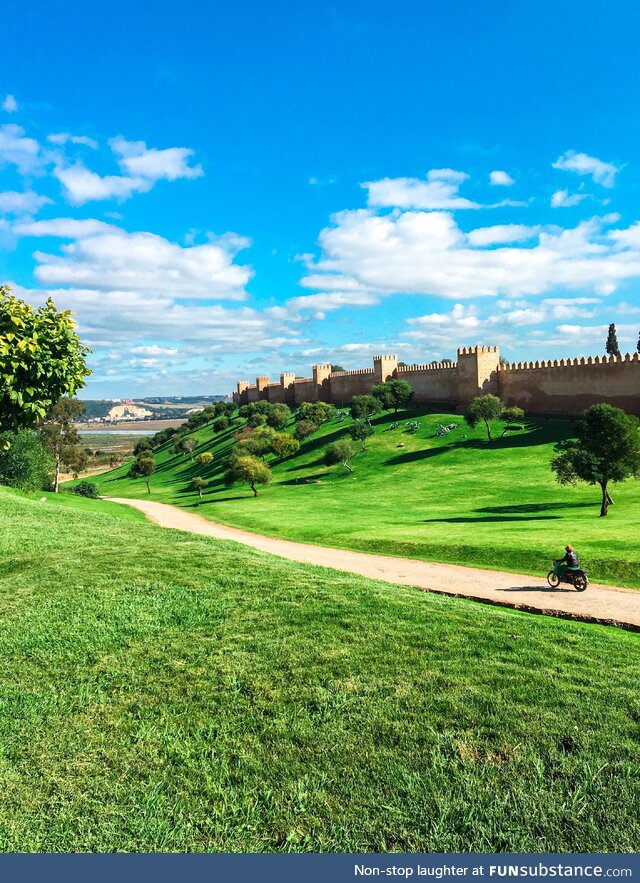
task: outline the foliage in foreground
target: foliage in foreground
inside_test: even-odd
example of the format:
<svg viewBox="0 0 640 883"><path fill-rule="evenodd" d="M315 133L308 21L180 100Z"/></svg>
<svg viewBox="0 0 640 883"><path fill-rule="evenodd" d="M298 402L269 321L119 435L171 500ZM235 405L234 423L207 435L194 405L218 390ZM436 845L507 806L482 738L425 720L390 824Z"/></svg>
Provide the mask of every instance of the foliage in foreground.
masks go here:
<svg viewBox="0 0 640 883"><path fill-rule="evenodd" d="M48 485L50 472L53 465L51 458L45 449L40 435L34 431L27 429L23 429L16 432L5 433L0 436L0 484L26 491L43 489Z"/></svg>
<svg viewBox="0 0 640 883"><path fill-rule="evenodd" d="M0 732L2 740L0 839L1 851L568 851L634 851L640 838L640 707L637 690L640 644L637 634L496 609L292 563L245 548L130 521L131 510L64 494L43 504L0 491L0 597Z"/></svg>

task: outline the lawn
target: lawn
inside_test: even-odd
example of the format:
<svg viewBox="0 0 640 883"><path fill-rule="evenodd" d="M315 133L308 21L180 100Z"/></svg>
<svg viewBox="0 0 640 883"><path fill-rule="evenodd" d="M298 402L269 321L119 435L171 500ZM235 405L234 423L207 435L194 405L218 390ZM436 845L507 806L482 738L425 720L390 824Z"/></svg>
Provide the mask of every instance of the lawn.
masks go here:
<svg viewBox="0 0 640 883"><path fill-rule="evenodd" d="M424 409L401 413L399 427L392 430L393 414L374 420L376 434L367 443L367 450L356 455L353 476L339 466L324 466L325 446L346 434L348 422L330 422L303 444L297 456L283 462L273 462L273 481L254 498L246 486L225 487L221 474L232 443L232 429L215 437L209 427L194 432L197 454L211 449L215 461L203 469L184 455L171 455L166 445L157 456L158 469L152 480L152 499L193 509L206 518L275 536L324 545L429 560L490 567L538 575L546 573L553 558L562 556L566 543L575 545L592 580L640 589L640 482L630 481L611 487L615 503L606 519L599 518L599 488L584 486L560 487L549 468L555 442L571 435L572 424L569 420L537 419L489 445L482 427L470 431L459 415L425 413ZM127 479L127 465L96 478L102 494L123 497L147 496L144 481ZM201 502L189 482L198 474L210 481ZM438 423L459 422L459 428L441 439L433 436ZM416 416L421 428L414 435L407 431L406 420Z"/></svg>
<svg viewBox="0 0 640 883"><path fill-rule="evenodd" d="M532 616L287 562L249 549L134 521L126 509L68 497L42 502L0 488L0 849L4 851L275 851L634 851L640 839L640 636L615 629Z"/></svg>

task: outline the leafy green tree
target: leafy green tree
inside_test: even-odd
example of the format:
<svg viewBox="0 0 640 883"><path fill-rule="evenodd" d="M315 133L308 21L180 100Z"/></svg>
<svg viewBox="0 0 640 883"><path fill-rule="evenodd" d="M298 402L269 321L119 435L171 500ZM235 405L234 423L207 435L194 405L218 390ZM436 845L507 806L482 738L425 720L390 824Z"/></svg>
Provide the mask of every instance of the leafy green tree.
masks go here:
<svg viewBox="0 0 640 883"><path fill-rule="evenodd" d="M505 424L500 437L503 437L509 429L510 429L515 425L520 423L525 417L525 411L521 408L516 406L504 407L501 417Z"/></svg>
<svg viewBox="0 0 640 883"><path fill-rule="evenodd" d="M631 477L640 478L640 419L608 404L603 403L592 406L576 426L576 438L558 443L555 447L555 455L550 464L560 484L574 484L579 480L592 485L599 485L601 490L601 518L607 515L609 505L613 502L607 489L610 483L620 482Z"/></svg>
<svg viewBox="0 0 640 883"><path fill-rule="evenodd" d="M198 455L197 460L200 466L207 466L211 464L214 458L213 454L207 451L202 453Z"/></svg>
<svg viewBox="0 0 640 883"><path fill-rule="evenodd" d="M88 462L87 457L80 446L80 436L74 424L82 415L85 411L84 405L76 398L63 397L50 409L44 421L40 424L39 428L43 443L45 448L53 460L53 489L56 494L59 490L59 479L62 466L69 468L72 472L76 472L76 467L82 466L82 460ZM83 470L79 468L78 472Z"/></svg>
<svg viewBox="0 0 640 883"><path fill-rule="evenodd" d="M229 458L223 481L228 485L236 483L245 483L249 485L256 498L258 494L256 485L265 485L271 481L271 472L268 466L261 460L251 454L235 453Z"/></svg>
<svg viewBox="0 0 640 883"><path fill-rule="evenodd" d="M43 419L51 408L64 396L72 396L85 385L85 378L91 373L86 366L86 357L90 351L83 346L75 331L75 324L68 311L58 312L50 298L45 305L36 310L14 296L8 286L0 286L0 430L9 430L31 426Z"/></svg>
<svg viewBox="0 0 640 883"><path fill-rule="evenodd" d="M198 491L199 497L202 500L203 492L204 488L208 485L208 481L201 477L196 477L191 480L191 485L194 489Z"/></svg>
<svg viewBox="0 0 640 883"><path fill-rule="evenodd" d="M301 420L297 422L294 432L295 437L298 441L302 441L317 431L319 425L310 420Z"/></svg>
<svg viewBox="0 0 640 883"><path fill-rule="evenodd" d="M284 429L288 424L291 418L291 410L285 403L277 403L272 405L270 411L267 413L266 418L267 425L276 430Z"/></svg>
<svg viewBox="0 0 640 883"><path fill-rule="evenodd" d="M219 416L213 420L212 425L212 429L215 434L221 433L226 430L229 426L229 419L225 416Z"/></svg>
<svg viewBox="0 0 640 883"><path fill-rule="evenodd" d="M152 437L146 437L137 441L133 449L133 453L135 457L139 456L143 451L153 450L153 446Z"/></svg>
<svg viewBox="0 0 640 883"><path fill-rule="evenodd" d="M186 455L190 455L191 462L195 462L194 461L193 453L196 447L196 440L190 437L188 437L181 440L179 444L179 450Z"/></svg>
<svg viewBox="0 0 640 883"><path fill-rule="evenodd" d="M298 452L300 445L297 439L286 433L277 433L273 438L271 448L273 453L278 457L282 459L292 456Z"/></svg>
<svg viewBox="0 0 640 883"><path fill-rule="evenodd" d="M267 426L263 426L255 429L247 436L238 441L236 447L236 451L240 454L247 454L263 458L268 454L272 452L273 441L276 435L275 430Z"/></svg>
<svg viewBox="0 0 640 883"><path fill-rule="evenodd" d="M381 405L379 399L372 395L361 395L353 397L350 403L350 407L351 415L354 420L366 421L370 425L372 417L381 410Z"/></svg>
<svg viewBox="0 0 640 883"><path fill-rule="evenodd" d="M608 330L608 334L606 344L606 351L608 355L614 355L620 358L621 354L618 343L615 323L610 323Z"/></svg>
<svg viewBox="0 0 640 883"><path fill-rule="evenodd" d="M47 486L52 465L52 461L44 446L40 435L32 430L23 429L16 432L6 433L0 436L0 442L6 442L0 445L0 483L12 487L25 491L40 490Z"/></svg>
<svg viewBox="0 0 640 883"><path fill-rule="evenodd" d="M331 364L331 373L342 372L346 371L344 367L338 364Z"/></svg>
<svg viewBox="0 0 640 883"><path fill-rule="evenodd" d="M366 423L359 421L354 421L348 429L349 434L354 441L359 441L361 445L361 449L363 452L366 448L366 439L375 433L373 427Z"/></svg>
<svg viewBox="0 0 640 883"><path fill-rule="evenodd" d="M267 418L265 414L260 412L253 412L248 416L247 421L247 425L252 428L257 428L261 426L266 426Z"/></svg>
<svg viewBox="0 0 640 883"><path fill-rule="evenodd" d="M464 416L466 423L473 428L480 422L484 422L486 428L488 440L492 442L491 425L492 421L500 419L504 411L504 405L498 397L491 394L475 397L470 404Z"/></svg>
<svg viewBox="0 0 640 883"><path fill-rule="evenodd" d="M325 454L325 462L329 465L340 463L350 474L354 471L350 463L351 459L355 456L355 450L353 443L350 439L342 439L337 441L328 447Z"/></svg>
<svg viewBox="0 0 640 883"><path fill-rule="evenodd" d="M128 475L133 478L144 478L146 483L147 491L150 495L151 492L150 483L151 476L155 470L155 463L153 453L149 451L144 451L140 456L133 461Z"/></svg>
<svg viewBox="0 0 640 883"><path fill-rule="evenodd" d="M336 411L335 407L331 404L320 401L314 402L306 402L301 404L296 413L296 420L299 422L304 421L308 421L318 426L330 421L335 417Z"/></svg>
<svg viewBox="0 0 640 883"><path fill-rule="evenodd" d="M93 499L97 499L99 496L99 487L96 483L88 481L82 481L71 488L71 492L77 495Z"/></svg>
<svg viewBox="0 0 640 883"><path fill-rule="evenodd" d="M393 410L396 414L400 408L407 405L413 397L414 393L412 387L406 381L394 379L374 386L370 393L379 400L381 407L385 410Z"/></svg>

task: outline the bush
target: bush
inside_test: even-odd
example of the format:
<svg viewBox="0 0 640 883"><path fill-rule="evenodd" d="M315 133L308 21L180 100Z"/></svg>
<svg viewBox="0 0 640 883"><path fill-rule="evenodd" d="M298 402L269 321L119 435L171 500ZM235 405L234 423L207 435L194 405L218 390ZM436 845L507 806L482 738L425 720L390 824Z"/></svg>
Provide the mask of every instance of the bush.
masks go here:
<svg viewBox="0 0 640 883"><path fill-rule="evenodd" d="M70 489L72 493L88 498L95 499L99 497L99 488L96 483L87 481L81 481Z"/></svg>
<svg viewBox="0 0 640 883"><path fill-rule="evenodd" d="M224 432L229 426L229 421L227 417L223 416L219 416L213 420L212 425L212 429L214 433Z"/></svg>
<svg viewBox="0 0 640 883"><path fill-rule="evenodd" d="M317 431L318 425L312 421L304 419L299 421L296 425L294 433L296 439L300 442Z"/></svg>
<svg viewBox="0 0 640 883"><path fill-rule="evenodd" d="M25 430L3 434L0 438L0 483L12 487L25 491L40 490L46 487L50 484L48 477L54 463L44 448L40 435L30 430ZM3 449L4 445L8 445L7 450Z"/></svg>

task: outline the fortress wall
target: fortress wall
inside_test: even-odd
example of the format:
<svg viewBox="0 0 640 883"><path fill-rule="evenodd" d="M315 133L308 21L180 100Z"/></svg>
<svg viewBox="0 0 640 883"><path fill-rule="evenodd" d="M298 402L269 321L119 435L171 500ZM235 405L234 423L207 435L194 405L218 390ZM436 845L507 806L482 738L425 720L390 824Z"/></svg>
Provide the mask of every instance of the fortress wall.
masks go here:
<svg viewBox="0 0 640 883"><path fill-rule="evenodd" d="M293 401L294 405L298 405L304 402L311 402L317 400L317 391L316 386L312 378L294 379L293 386L294 394Z"/></svg>
<svg viewBox="0 0 640 883"><path fill-rule="evenodd" d="M416 365L401 367L396 370L396 379L408 382L414 391L414 401L419 403L432 402L430 401L455 402L458 398L458 375L457 366L450 366L439 363L435 365Z"/></svg>
<svg viewBox="0 0 640 883"><path fill-rule="evenodd" d="M266 388L266 394L267 400L271 403L280 403L284 401L284 392L281 382L269 384Z"/></svg>
<svg viewBox="0 0 640 883"><path fill-rule="evenodd" d="M347 404L353 396L369 394L372 388L377 382L373 369L362 369L350 372L339 372L331 374L329 379L330 389L330 395L329 400L334 404L339 406Z"/></svg>
<svg viewBox="0 0 640 883"><path fill-rule="evenodd" d="M497 372L499 395L507 404L518 405L530 413L571 415L576 416L581 414L593 404L606 402L640 417L640 355L636 353L621 358L611 357L520 363L509 366L501 366Z"/></svg>
<svg viewBox="0 0 640 883"><path fill-rule="evenodd" d="M260 397L260 393L257 386L249 386L246 390L246 402L253 402L258 401Z"/></svg>

